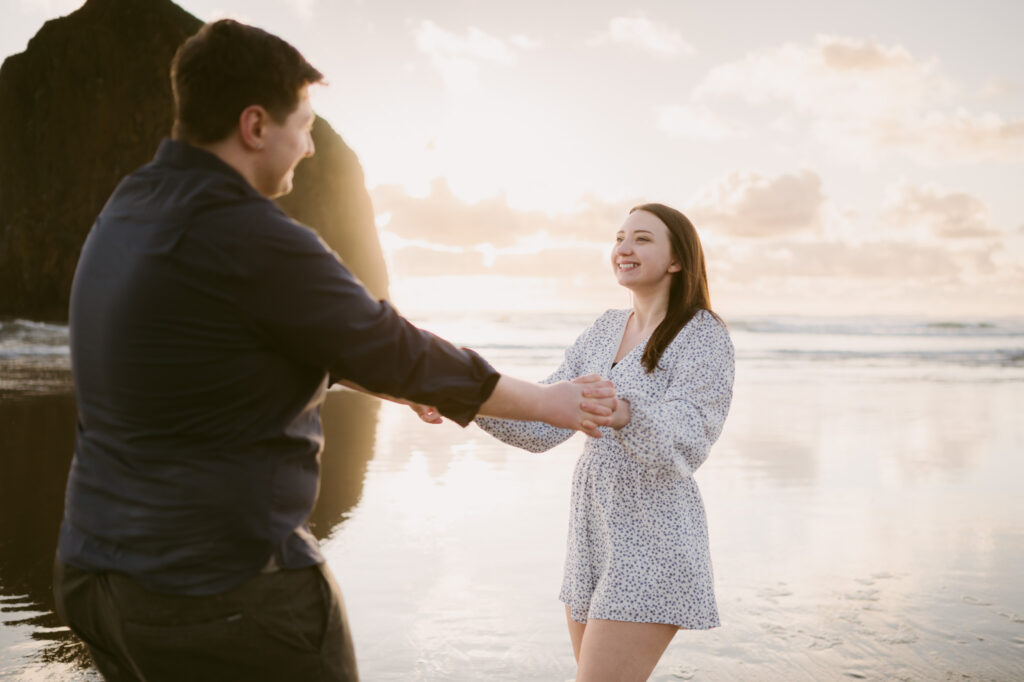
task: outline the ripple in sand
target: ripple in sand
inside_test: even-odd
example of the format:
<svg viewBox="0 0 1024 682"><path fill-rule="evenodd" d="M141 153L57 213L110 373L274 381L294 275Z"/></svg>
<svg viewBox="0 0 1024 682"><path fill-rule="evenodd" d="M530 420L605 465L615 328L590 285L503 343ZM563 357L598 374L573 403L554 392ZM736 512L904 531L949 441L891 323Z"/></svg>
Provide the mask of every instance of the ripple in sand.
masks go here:
<svg viewBox="0 0 1024 682"><path fill-rule="evenodd" d="M1024 623L1024 617L1021 616L1015 613L999 612L999 615L1015 623Z"/></svg>
<svg viewBox="0 0 1024 682"><path fill-rule="evenodd" d="M965 603L978 606L991 606L992 603L975 597L969 596L964 596L962 599Z"/></svg>
<svg viewBox="0 0 1024 682"><path fill-rule="evenodd" d="M791 596L793 593L785 587L785 583L781 583L776 587L771 587L763 588L758 592L758 596L769 601L775 602L775 598Z"/></svg>
<svg viewBox="0 0 1024 682"><path fill-rule="evenodd" d="M875 589L867 589L865 590L856 590L852 592L848 592L844 596L847 600L862 601L879 601L879 590Z"/></svg>
<svg viewBox="0 0 1024 682"><path fill-rule="evenodd" d="M883 643L896 645L901 644L911 644L917 642L919 638L917 632L909 628L900 625L893 634L889 636L883 636L878 639Z"/></svg>
<svg viewBox="0 0 1024 682"><path fill-rule="evenodd" d="M838 637L833 636L810 634L812 633L803 633L812 639L807 648L811 650L824 650L831 649L844 644L844 640Z"/></svg>

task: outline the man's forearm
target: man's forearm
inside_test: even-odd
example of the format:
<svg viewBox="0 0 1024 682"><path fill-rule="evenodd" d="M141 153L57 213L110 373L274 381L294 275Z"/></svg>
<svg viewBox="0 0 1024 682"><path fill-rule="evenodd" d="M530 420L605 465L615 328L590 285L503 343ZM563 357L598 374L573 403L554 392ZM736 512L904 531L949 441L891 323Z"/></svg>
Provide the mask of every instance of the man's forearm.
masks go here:
<svg viewBox="0 0 1024 682"><path fill-rule="evenodd" d="M531 421L542 421L557 427L584 431L590 436L601 437L597 427L609 424L616 405L614 388L611 383L593 374L585 383L560 382L548 385L537 384L502 375L489 398L480 406L479 415Z"/></svg>
<svg viewBox="0 0 1024 682"><path fill-rule="evenodd" d="M551 402L546 392L546 386L525 381L503 374L498 381L489 398L482 404L478 413L482 416L487 416L528 421L544 421L546 403Z"/></svg>

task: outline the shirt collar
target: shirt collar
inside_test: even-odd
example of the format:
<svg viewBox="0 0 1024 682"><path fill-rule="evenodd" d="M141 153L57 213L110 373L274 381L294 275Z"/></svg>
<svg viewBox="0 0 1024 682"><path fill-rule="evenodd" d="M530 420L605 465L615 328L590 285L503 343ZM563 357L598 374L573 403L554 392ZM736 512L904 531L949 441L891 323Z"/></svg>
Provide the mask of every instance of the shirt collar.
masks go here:
<svg viewBox="0 0 1024 682"><path fill-rule="evenodd" d="M259 194L239 172L214 154L179 140L165 138L161 142L154 159L156 163L179 167L196 168L222 173L238 180L252 193Z"/></svg>

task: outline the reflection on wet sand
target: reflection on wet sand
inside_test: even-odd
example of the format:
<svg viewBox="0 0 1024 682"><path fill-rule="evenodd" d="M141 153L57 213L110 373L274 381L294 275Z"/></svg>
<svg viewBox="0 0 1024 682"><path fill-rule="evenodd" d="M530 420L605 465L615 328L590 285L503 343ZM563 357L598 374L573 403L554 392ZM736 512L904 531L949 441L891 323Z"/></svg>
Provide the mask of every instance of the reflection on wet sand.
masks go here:
<svg viewBox="0 0 1024 682"><path fill-rule="evenodd" d="M73 453L76 413L74 399L70 394L21 397L0 401L0 555L0 593L3 604L2 628L25 628L32 640L50 642L37 651L43 661L87 664L84 650L59 623L54 613L51 586L52 563L63 507L64 490L68 469ZM0 657L0 669L9 663Z"/></svg>
<svg viewBox="0 0 1024 682"><path fill-rule="evenodd" d="M35 670L46 679L92 677L84 670L90 665L84 647L57 621L52 594L52 564L62 512L66 479L73 452L76 417L75 401L71 394L8 397L0 402L0 609L0 673ZM360 499L367 463L373 456L379 400L347 391L331 391L322 410L326 445L322 457L320 496L309 521L318 538L326 538ZM57 666L71 669L57 674Z"/></svg>
<svg viewBox="0 0 1024 682"><path fill-rule="evenodd" d="M311 529L318 539L325 539L337 525L347 518L347 514L358 502L362 494L363 484L368 462L373 458L380 400L376 398L346 390L329 392L321 413L325 440L322 456L319 497L310 518Z"/></svg>

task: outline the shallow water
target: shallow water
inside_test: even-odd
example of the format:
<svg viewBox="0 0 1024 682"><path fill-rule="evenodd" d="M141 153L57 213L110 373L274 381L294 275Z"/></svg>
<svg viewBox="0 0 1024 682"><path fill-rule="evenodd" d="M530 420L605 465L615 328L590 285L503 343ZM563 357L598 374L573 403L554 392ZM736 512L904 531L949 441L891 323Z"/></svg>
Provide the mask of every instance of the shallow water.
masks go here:
<svg viewBox="0 0 1024 682"><path fill-rule="evenodd" d="M734 404L722 438L697 476L707 507L723 628L677 635L652 680L1024 680L1024 504L1018 491L1024 472L1024 369L1014 359L1024 348L1016 327L936 328L921 335L921 324L866 333L868 326L811 325L798 320L779 330L738 323L732 329L739 357ZM559 592L570 477L582 436L540 456L500 445L475 428L423 425L405 408L333 391L324 412L327 439L321 500L313 521L344 592L364 680L568 680L574 669ZM48 571L74 421L73 400L61 395L7 396L0 403L0 679L96 679L79 665L79 651L49 612ZM508 372L532 379L547 374L585 320L493 317L486 320L432 319L424 325L478 349Z"/></svg>
<svg viewBox="0 0 1024 682"><path fill-rule="evenodd" d="M709 632L682 632L673 642L652 680L994 679L1024 679L1024 595L1018 575L1024 560L1023 508L1016 489L1024 468L1019 459L1024 435L1011 410L1023 398L1021 385L860 383L854 386L757 384L741 379L729 424L709 463L697 474L707 506L723 628ZM562 680L573 677L571 654L557 594L562 560L569 479L580 437L546 455L521 454L491 442L481 433L418 424L401 409L384 406L379 450L369 469L363 501L325 547L346 592L364 670L369 680L445 679Z"/></svg>

